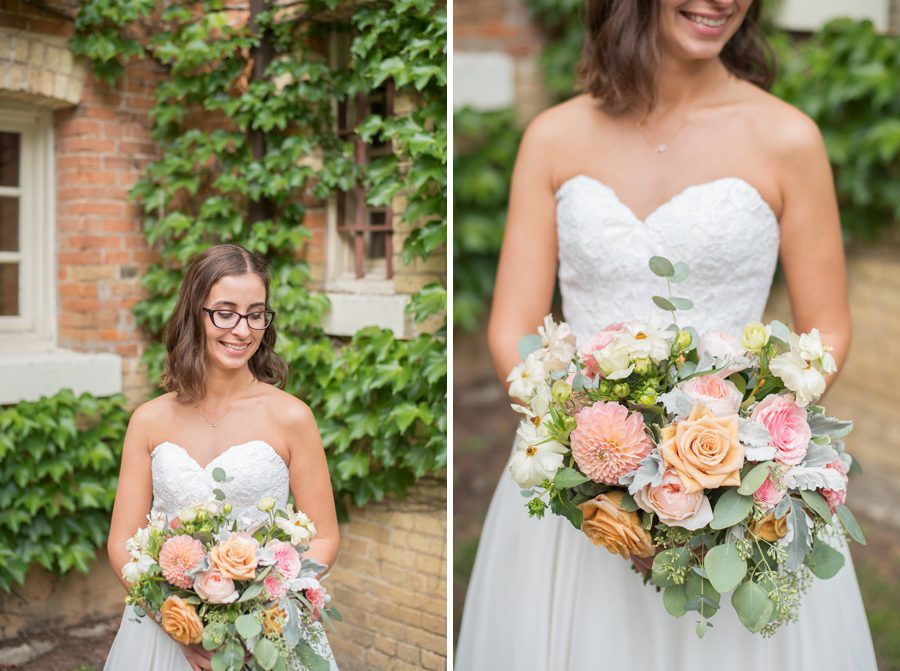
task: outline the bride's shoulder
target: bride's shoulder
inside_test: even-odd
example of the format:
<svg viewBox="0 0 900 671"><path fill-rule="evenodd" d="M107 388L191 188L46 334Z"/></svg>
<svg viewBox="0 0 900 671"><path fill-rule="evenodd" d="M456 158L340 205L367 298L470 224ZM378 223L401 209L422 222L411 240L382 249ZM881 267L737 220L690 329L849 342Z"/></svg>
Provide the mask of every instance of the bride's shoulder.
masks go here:
<svg viewBox="0 0 900 671"><path fill-rule="evenodd" d="M548 147L555 147L578 142L579 136L583 142L584 133L603 116L596 101L589 94L581 94L546 109L539 113L528 123L523 141Z"/></svg>
<svg viewBox="0 0 900 671"><path fill-rule="evenodd" d="M315 418L312 411L306 403L295 396L267 383L261 383L260 395L263 402L262 407L266 408L269 421L287 431L307 430L316 426Z"/></svg>
<svg viewBox="0 0 900 671"><path fill-rule="evenodd" d="M815 121L798 108L772 94L746 82L744 92L744 104L747 126L753 129L754 138L774 154L787 158L801 158L811 153L819 155L824 147L822 136Z"/></svg>
<svg viewBox="0 0 900 671"><path fill-rule="evenodd" d="M169 392L153 398L141 404L133 411L131 419L131 425L139 428L157 426L161 424L165 425L173 419L176 412L178 403L177 396L174 392Z"/></svg>

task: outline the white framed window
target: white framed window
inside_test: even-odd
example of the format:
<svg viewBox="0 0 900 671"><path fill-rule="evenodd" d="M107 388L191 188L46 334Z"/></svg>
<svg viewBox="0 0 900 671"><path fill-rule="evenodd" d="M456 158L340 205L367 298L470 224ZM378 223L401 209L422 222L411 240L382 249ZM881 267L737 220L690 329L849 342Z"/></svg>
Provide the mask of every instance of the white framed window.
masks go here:
<svg viewBox="0 0 900 671"><path fill-rule="evenodd" d="M46 351L55 344L56 311L55 298L54 225L53 132L50 111L28 110L4 105L0 110L0 351Z"/></svg>
<svg viewBox="0 0 900 671"><path fill-rule="evenodd" d="M121 359L117 354L72 352L57 347L55 196L55 162L52 113L44 108L17 107L5 102L0 108L0 405L35 400L45 395L52 395L65 388L106 396L122 391Z"/></svg>

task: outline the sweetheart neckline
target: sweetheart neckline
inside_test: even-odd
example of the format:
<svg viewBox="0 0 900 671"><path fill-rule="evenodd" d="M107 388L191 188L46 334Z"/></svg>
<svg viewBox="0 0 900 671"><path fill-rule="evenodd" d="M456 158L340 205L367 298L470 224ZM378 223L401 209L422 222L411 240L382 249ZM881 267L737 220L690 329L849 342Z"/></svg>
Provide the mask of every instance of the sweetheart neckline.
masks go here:
<svg viewBox="0 0 900 671"><path fill-rule="evenodd" d="M775 214L773 209L755 186L743 178L731 176L721 177L687 186L659 205L643 218L638 217L630 206L621 199L615 189L601 180L583 173L579 173L567 179L560 185L555 194L557 200L561 193L569 184L578 180L584 180L604 188L628 214L632 218L640 224L646 224L663 209L680 199L693 190L709 187L722 182L735 182L747 188L758 200L775 222L779 223L778 218Z"/></svg>
<svg viewBox="0 0 900 671"><path fill-rule="evenodd" d="M256 439L229 446L210 461L204 466L200 465L198 461L182 446L171 441L163 441L157 444L150 453L152 459L159 448L165 445L170 445L177 448L192 462L202 471L208 471L211 465L222 458L232 450L236 448L243 447L254 444L260 444L265 445L284 467L284 469L289 471L287 464L281 456L270 444L263 440Z"/></svg>

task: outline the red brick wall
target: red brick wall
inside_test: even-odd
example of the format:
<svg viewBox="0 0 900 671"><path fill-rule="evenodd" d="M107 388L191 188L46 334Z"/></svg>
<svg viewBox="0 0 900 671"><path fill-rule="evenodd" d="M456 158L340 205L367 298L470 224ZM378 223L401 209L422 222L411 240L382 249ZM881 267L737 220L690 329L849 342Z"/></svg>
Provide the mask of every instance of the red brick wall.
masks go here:
<svg viewBox="0 0 900 671"><path fill-rule="evenodd" d="M113 90L89 76L84 86L81 105L55 113L56 151L59 318L59 345L76 350L114 352L123 357L123 381L127 392L139 395L143 382L138 370L138 358L144 346L131 309L142 296L140 278L156 256L147 247L137 206L129 200L128 192L140 177L146 163L158 154L151 139L148 112L153 103L153 87L160 78L160 72L145 64L127 66L124 76Z"/></svg>

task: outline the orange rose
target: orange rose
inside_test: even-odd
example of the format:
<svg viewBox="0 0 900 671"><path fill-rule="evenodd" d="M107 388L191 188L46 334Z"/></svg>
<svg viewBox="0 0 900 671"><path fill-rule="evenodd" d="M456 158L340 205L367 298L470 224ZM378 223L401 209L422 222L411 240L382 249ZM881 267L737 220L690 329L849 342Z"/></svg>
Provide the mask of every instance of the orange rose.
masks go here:
<svg viewBox="0 0 900 671"><path fill-rule="evenodd" d="M161 625L165 632L175 640L183 644L196 644L201 642L203 626L197 614L195 607L178 596L172 595L165 600L160 609L161 615Z"/></svg>
<svg viewBox="0 0 900 671"><path fill-rule="evenodd" d="M618 508L624 493L620 491L612 491L600 495L579 505L584 515L581 529L593 544L604 547L612 553L616 553L627 559L632 555L639 557L650 557L655 552L650 535L641 525L640 519L637 513L624 511Z"/></svg>
<svg viewBox="0 0 900 671"><path fill-rule="evenodd" d="M687 493L727 486L740 486L740 470L744 462L744 447L739 443L737 414L718 418L703 404L697 402L688 418L663 428L659 450L665 463L678 471Z"/></svg>
<svg viewBox="0 0 900 671"><path fill-rule="evenodd" d="M276 604L262 612L262 623L266 634L274 633L281 634L286 615L284 611Z"/></svg>
<svg viewBox="0 0 900 671"><path fill-rule="evenodd" d="M222 576L234 580L250 580L255 577L258 560L256 554L257 542L245 534L232 534L228 539L213 547L209 552L209 560L212 567L218 569Z"/></svg>
<svg viewBox="0 0 900 671"><path fill-rule="evenodd" d="M766 541L773 542L785 536L787 532L787 515L776 519L773 510L758 520L752 521L749 525L749 531L755 536Z"/></svg>

